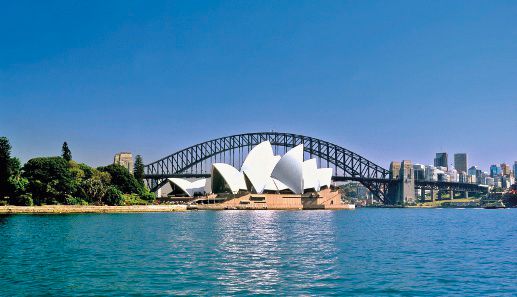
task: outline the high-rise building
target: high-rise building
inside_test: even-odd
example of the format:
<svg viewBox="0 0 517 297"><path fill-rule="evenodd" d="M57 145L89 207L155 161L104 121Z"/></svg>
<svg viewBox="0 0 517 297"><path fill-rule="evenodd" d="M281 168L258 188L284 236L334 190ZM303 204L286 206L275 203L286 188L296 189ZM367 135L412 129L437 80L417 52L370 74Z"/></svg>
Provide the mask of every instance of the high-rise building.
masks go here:
<svg viewBox="0 0 517 297"><path fill-rule="evenodd" d="M515 179L517 180L517 161L515 161L513 167L513 171Z"/></svg>
<svg viewBox="0 0 517 297"><path fill-rule="evenodd" d="M425 166L420 164L417 164L413 165L413 166L415 178L416 181L421 181L425 180Z"/></svg>
<svg viewBox="0 0 517 297"><path fill-rule="evenodd" d="M120 165L126 168L127 168L130 173L133 173L133 161L132 154L129 152L120 152L122 153L117 153L114 157L114 164Z"/></svg>
<svg viewBox="0 0 517 297"><path fill-rule="evenodd" d="M511 174L511 168L508 164L504 163L502 163L501 166L501 172L503 176L510 176Z"/></svg>
<svg viewBox="0 0 517 297"><path fill-rule="evenodd" d="M501 175L501 168L499 166L495 165L491 165L490 168L490 175L491 177L495 177Z"/></svg>
<svg viewBox="0 0 517 297"><path fill-rule="evenodd" d="M467 158L467 154L465 153L456 153L454 156L454 166L457 171L460 171L467 172L468 164Z"/></svg>
<svg viewBox="0 0 517 297"><path fill-rule="evenodd" d="M447 174L449 177L449 181L452 182L459 182L459 174L457 170L453 169L452 169L448 171Z"/></svg>
<svg viewBox="0 0 517 297"><path fill-rule="evenodd" d="M473 176L475 176L478 169L477 166L471 166L468 170L468 175Z"/></svg>
<svg viewBox="0 0 517 297"><path fill-rule="evenodd" d="M468 176L466 172L459 172L458 177L459 182L462 183L467 183L468 181Z"/></svg>
<svg viewBox="0 0 517 297"><path fill-rule="evenodd" d="M436 156L434 160L434 166L437 167L443 167L448 168L448 154L445 152L441 153L436 153Z"/></svg>
<svg viewBox="0 0 517 297"><path fill-rule="evenodd" d="M501 187L504 189L509 189L514 182L514 180L512 176L503 176L501 179Z"/></svg>

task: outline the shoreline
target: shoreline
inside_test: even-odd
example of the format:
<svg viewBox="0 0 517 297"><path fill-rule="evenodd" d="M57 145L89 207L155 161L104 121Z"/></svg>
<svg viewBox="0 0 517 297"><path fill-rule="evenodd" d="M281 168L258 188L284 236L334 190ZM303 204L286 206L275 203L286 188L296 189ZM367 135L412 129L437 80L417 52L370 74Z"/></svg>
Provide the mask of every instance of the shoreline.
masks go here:
<svg viewBox="0 0 517 297"><path fill-rule="evenodd" d="M144 205L122 206L102 206L80 205L57 205L35 206L12 206L0 206L0 214L57 214L102 213L133 213L156 212L176 212L187 211L187 205Z"/></svg>

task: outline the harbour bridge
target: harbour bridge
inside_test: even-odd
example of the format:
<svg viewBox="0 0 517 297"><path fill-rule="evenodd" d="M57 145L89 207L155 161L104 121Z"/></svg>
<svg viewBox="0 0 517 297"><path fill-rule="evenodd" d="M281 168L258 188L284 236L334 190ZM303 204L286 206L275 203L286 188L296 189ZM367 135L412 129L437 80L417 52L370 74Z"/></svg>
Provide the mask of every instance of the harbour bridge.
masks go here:
<svg viewBox="0 0 517 297"><path fill-rule="evenodd" d="M396 199L394 192L399 181L390 179L390 171L380 166L358 154L338 145L317 138L290 133L272 132L258 132L241 134L223 137L203 142L183 149L145 166L145 173L144 177L149 188L154 191L161 187L169 178L174 177L193 178L210 176L211 164L219 162L227 163L239 169L250 150L256 145L264 141L270 141L275 154L283 154L297 145L303 144L305 158L316 158L320 167L328 167L334 169L333 181L357 181L363 185L382 203L393 203ZM485 190L476 185L457 183L437 183L421 181L417 181L414 187L428 188L432 190L450 190L477 192Z"/></svg>

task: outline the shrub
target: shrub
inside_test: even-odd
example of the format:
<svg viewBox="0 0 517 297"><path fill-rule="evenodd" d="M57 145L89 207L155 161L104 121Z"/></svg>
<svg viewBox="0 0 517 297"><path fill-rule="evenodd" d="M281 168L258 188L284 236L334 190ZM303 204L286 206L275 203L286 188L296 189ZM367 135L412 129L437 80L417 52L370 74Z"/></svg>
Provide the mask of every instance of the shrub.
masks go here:
<svg viewBox="0 0 517 297"><path fill-rule="evenodd" d="M68 205L88 205L88 202L81 198L75 197L68 195L65 199L65 203Z"/></svg>
<svg viewBox="0 0 517 297"><path fill-rule="evenodd" d="M11 197L9 201L9 202L11 205L22 206L33 206L34 203L33 202L32 195L30 194L21 194L23 195Z"/></svg>
<svg viewBox="0 0 517 297"><path fill-rule="evenodd" d="M105 195L104 196L103 202L108 205L124 205L124 200L123 193L115 187L114 186L110 186L106 191Z"/></svg>
<svg viewBox="0 0 517 297"><path fill-rule="evenodd" d="M141 198L140 195L136 194L123 194L124 204L127 205L145 205L149 204L149 202Z"/></svg>
<svg viewBox="0 0 517 297"><path fill-rule="evenodd" d="M148 191L146 191L140 195L141 199L142 199L149 202L154 202L155 198L155 194L152 193Z"/></svg>

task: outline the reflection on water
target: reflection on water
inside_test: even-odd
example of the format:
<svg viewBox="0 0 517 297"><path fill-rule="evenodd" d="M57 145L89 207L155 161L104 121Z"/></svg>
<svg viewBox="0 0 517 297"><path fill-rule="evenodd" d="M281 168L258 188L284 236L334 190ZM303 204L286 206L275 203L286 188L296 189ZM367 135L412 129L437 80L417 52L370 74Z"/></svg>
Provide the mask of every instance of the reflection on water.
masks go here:
<svg viewBox="0 0 517 297"><path fill-rule="evenodd" d="M335 269L338 261L335 234L332 218L333 212L310 212L264 211L245 212L239 211L218 212L213 234L217 239L217 252L222 258L218 281L226 288L222 291L235 293L272 294L282 288L282 282L287 282L296 290L310 292L332 291L336 286L340 278ZM293 271L298 273L282 274L282 271Z"/></svg>
<svg viewBox="0 0 517 297"><path fill-rule="evenodd" d="M428 295L433 296L514 295L517 290L514 278L517 273L516 251L517 210L493 211L480 210L386 209L360 209L355 211L207 211L179 213L62 215L36 216L27 215L0 216L0 296L25 295L242 295L256 294L261 295Z"/></svg>
<svg viewBox="0 0 517 297"><path fill-rule="evenodd" d="M269 211L255 211L245 215L240 211L230 211L226 212L219 212L214 226L214 235L217 239L217 251L222 257L221 264L218 275L218 281L226 288L222 291L260 294L273 293L280 281L279 268L281 264L281 246L280 241L284 240L279 231L278 213Z"/></svg>

